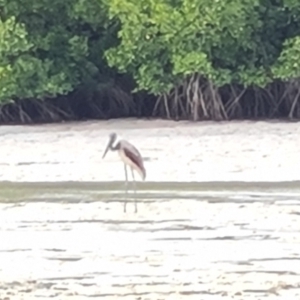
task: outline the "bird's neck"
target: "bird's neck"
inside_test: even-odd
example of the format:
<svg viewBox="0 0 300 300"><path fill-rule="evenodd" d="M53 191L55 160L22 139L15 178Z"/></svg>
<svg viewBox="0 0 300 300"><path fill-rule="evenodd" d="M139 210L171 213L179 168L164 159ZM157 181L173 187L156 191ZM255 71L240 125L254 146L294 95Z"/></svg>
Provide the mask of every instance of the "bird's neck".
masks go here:
<svg viewBox="0 0 300 300"><path fill-rule="evenodd" d="M116 141L112 143L111 148L112 151L116 151L120 149L120 143L117 141Z"/></svg>

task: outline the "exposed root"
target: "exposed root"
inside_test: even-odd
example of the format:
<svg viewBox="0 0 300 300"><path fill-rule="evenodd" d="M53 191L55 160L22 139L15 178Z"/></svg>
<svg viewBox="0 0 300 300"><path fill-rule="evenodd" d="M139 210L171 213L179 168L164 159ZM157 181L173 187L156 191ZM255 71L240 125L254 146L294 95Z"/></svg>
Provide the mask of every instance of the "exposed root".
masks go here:
<svg viewBox="0 0 300 300"><path fill-rule="evenodd" d="M244 95L246 91L246 88L242 88L242 90L239 90L232 85L230 85L230 95L229 100L225 105L225 110L228 118L230 119L234 117L238 117L242 116L242 105L240 104L240 100Z"/></svg>
<svg viewBox="0 0 300 300"><path fill-rule="evenodd" d="M136 105L133 97L130 93L126 93L123 89L118 86L99 86L88 94L85 89L80 89L71 94L67 97L60 97L56 99L37 100L33 99L18 100L13 103L7 104L0 106L0 122L4 124L7 123L16 123L23 124L59 122L69 120L100 119L115 117L134 116L136 113Z"/></svg>
<svg viewBox="0 0 300 300"><path fill-rule="evenodd" d="M290 82L287 87L287 94L285 95L285 99L284 103L285 103L287 107L289 112L288 114L288 118L291 119L295 118L299 118L300 114L299 98L300 96L300 81L298 80L294 80Z"/></svg>
<svg viewBox="0 0 300 300"><path fill-rule="evenodd" d="M227 113L218 89L214 86L212 82L204 79L200 74L193 74L191 77L186 79L182 84L182 85L175 88L167 95L163 95L159 96L153 110L153 116L158 116L162 106L163 105L166 117L170 119L173 118L177 119L182 118L188 118L194 121L211 119L216 120L224 120L228 119Z"/></svg>
<svg viewBox="0 0 300 300"><path fill-rule="evenodd" d="M276 81L264 88L256 87L246 87L231 84L219 88L199 74L194 74L175 87L167 94L163 94L156 98L152 95L145 94L145 92L133 95L119 84L95 84L91 87L84 86L78 89L67 97L60 97L56 99L37 100L33 99L18 100L13 103L0 106L0 124L12 123L30 124L35 123L58 122L68 120L103 119L134 116L152 116L178 120L187 119L195 121L206 120L259 119L283 118L300 119L300 80L292 80L288 82Z"/></svg>

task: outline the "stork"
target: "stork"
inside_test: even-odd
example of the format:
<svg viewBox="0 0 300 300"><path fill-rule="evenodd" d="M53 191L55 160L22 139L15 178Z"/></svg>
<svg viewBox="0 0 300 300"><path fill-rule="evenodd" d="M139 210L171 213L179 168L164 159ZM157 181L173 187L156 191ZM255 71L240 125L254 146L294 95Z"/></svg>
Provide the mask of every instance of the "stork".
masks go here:
<svg viewBox="0 0 300 300"><path fill-rule="evenodd" d="M128 192L128 179L127 166L129 166L131 170L132 177L134 185L134 193L136 193L136 187L135 183L134 170L141 176L142 180L145 180L146 176L146 171L144 166L143 159L140 153L132 144L125 140L120 140L115 144L117 138L117 134L113 132L109 136L109 140L107 146L105 150L102 158L104 158L108 151L109 150L113 151L117 151L120 157L124 164L125 176L126 196ZM137 211L137 203L135 198L135 214ZM124 212L126 212L126 207L127 201L124 204Z"/></svg>

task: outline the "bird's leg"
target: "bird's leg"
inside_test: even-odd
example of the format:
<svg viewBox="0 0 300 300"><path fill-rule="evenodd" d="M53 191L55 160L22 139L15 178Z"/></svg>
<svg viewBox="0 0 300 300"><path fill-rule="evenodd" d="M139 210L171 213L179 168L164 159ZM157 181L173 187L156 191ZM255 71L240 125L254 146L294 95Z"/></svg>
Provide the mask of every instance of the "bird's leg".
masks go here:
<svg viewBox="0 0 300 300"><path fill-rule="evenodd" d="M127 198L128 190L128 180L127 169L126 164L124 164L125 176L125 182L126 198ZM126 212L127 199L126 199L124 203L124 212Z"/></svg>
<svg viewBox="0 0 300 300"><path fill-rule="evenodd" d="M134 192L135 200L135 214L137 212L137 208L136 193L136 181L135 183L134 171L132 167L131 170L133 181Z"/></svg>

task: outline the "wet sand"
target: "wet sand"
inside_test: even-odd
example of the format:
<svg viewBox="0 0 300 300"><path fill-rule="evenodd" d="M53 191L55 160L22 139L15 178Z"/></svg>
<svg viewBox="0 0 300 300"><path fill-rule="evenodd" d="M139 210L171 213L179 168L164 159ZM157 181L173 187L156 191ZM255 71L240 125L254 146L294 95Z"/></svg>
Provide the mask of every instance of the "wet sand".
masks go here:
<svg viewBox="0 0 300 300"><path fill-rule="evenodd" d="M269 122L242 122L214 123L210 122L196 123L163 121L157 120L151 121L130 119L93 122L73 123L37 126L0 126L0 180L21 181L119 181L124 179L124 171L117 154L110 152L103 161L102 156L110 132L114 131L137 146L144 158L147 171L147 181L186 181L277 181L300 180L300 123Z"/></svg>
<svg viewBox="0 0 300 300"><path fill-rule="evenodd" d="M123 214L124 195L94 187L93 191L85 190L85 197L73 197L77 188L68 184L63 194L54 183L51 188L34 184L23 187L24 194L13 201L0 203L0 299L7 299L95 299L196 299L282 299L298 299L300 295L300 271L299 201L300 191L296 186L292 193L287 194L284 186L279 188L275 185L269 190L233 187L221 188L217 193L211 188L196 190L190 195L182 185L182 192L163 194L154 183L151 190L144 189L137 194L138 214L134 213L133 202L127 204L128 213ZM10 196L14 198L18 194L15 189Z"/></svg>
<svg viewBox="0 0 300 300"><path fill-rule="evenodd" d="M36 126L1 126L0 133L0 300L61 299L65 300L108 299L162 300L253 299L298 299L300 295L300 237L299 232L300 166L299 155L300 143L298 123L254 122L204 123L129 120ZM108 135L113 130L137 146L143 154L147 171L147 180L137 184L138 214L134 213L134 202L128 203L128 213L123 213L123 201L136 199L133 193L126 199L123 190L123 167L116 153L109 153L105 160L101 159Z"/></svg>

